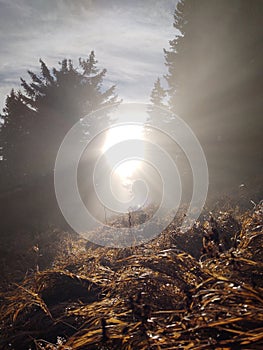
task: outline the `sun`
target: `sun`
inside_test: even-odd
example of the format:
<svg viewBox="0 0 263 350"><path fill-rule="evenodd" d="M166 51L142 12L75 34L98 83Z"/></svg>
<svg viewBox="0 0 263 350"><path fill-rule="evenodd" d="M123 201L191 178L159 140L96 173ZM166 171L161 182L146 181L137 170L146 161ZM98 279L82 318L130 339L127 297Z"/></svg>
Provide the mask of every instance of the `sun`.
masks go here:
<svg viewBox="0 0 263 350"><path fill-rule="evenodd" d="M141 163L141 161L137 160L128 160L126 161L125 161L115 167L114 172L117 175L122 178L129 179L133 176L135 171L140 167Z"/></svg>
<svg viewBox="0 0 263 350"><path fill-rule="evenodd" d="M134 125L119 125L114 127L110 128L107 134L105 142L103 146L103 152L107 151L108 149L114 145L123 141L134 139L138 139L142 140L143 138L143 128L142 126Z"/></svg>
<svg viewBox="0 0 263 350"><path fill-rule="evenodd" d="M144 156L144 148L141 142L138 142L138 144L133 144L131 150L131 144L124 142L131 140L144 140L143 131L143 126L132 125L120 125L110 128L107 134L104 144L102 148L102 152L106 155L107 159L115 174L124 179L130 178L139 167ZM134 154L133 159L129 159L122 158L122 154L125 154L125 150L127 154L131 152ZM110 152L110 148L115 145L117 146L113 153ZM120 145L118 148L118 143ZM116 158L118 160L116 163Z"/></svg>

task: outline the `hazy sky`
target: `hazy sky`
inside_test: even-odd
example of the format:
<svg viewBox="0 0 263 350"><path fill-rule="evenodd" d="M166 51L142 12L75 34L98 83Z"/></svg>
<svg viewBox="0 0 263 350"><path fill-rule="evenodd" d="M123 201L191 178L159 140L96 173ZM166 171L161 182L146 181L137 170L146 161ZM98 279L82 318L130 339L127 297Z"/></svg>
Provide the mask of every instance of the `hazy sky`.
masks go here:
<svg viewBox="0 0 263 350"><path fill-rule="evenodd" d="M19 86L19 76L28 78L27 69L38 72L40 57L50 66L56 66L58 61L64 58L72 58L76 64L79 57L86 58L90 51L94 50L100 66L107 69L107 83L116 84L118 95L126 101L143 101L148 102L151 89L156 78L166 73L164 63L163 48L168 48L170 39L174 38L173 15L177 0L43 0L0 0L0 109L2 109L6 95L10 92L11 88Z"/></svg>

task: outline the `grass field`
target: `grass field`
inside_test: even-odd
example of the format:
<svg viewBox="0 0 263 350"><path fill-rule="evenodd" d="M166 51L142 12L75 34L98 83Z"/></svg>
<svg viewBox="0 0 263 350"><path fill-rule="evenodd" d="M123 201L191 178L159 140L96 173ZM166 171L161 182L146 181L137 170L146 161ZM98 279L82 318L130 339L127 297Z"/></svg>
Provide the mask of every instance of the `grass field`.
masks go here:
<svg viewBox="0 0 263 350"><path fill-rule="evenodd" d="M47 231L31 239L31 247L25 251L28 246L28 237L17 243L17 253L10 264L2 258L3 269L0 299L1 303L0 318L1 329L0 348L5 349L263 349L263 301L262 297L263 285L263 257L262 253L263 231L263 206L259 203L253 210L240 214L236 210L220 212L213 216L207 215L188 232L180 235L177 229L180 219L176 219L161 235L149 242L138 246L119 249L102 247L97 246L71 234L51 228ZM98 228L96 234L104 234Z"/></svg>

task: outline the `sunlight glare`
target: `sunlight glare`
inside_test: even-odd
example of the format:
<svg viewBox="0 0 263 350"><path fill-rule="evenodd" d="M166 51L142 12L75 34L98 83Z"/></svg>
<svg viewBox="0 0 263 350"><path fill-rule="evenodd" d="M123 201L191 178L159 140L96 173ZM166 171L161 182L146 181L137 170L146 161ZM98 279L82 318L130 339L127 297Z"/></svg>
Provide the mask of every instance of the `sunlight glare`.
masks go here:
<svg viewBox="0 0 263 350"><path fill-rule="evenodd" d="M134 173L140 166L141 162L140 160L130 159L124 160L118 164L115 163L115 157L111 158L106 152L113 146L119 144L117 143L122 143L120 146L120 154L125 146L129 147L122 142L130 140L144 140L143 131L143 127L136 125L122 125L111 128L107 133L106 139L101 152L105 153L111 166L114 168L114 173L123 179L127 179L131 177ZM138 143L138 150L135 146L136 156L143 159L144 155L144 149Z"/></svg>
<svg viewBox="0 0 263 350"><path fill-rule="evenodd" d="M110 129L107 133L106 140L103 146L103 152L106 152L109 148L118 143L124 141L134 139L143 140L143 127L136 125L119 125L121 126L114 127Z"/></svg>
<svg viewBox="0 0 263 350"><path fill-rule="evenodd" d="M140 166L141 161L137 160L128 160L123 162L114 169L114 173L122 178L124 178L128 179L132 177L134 173Z"/></svg>

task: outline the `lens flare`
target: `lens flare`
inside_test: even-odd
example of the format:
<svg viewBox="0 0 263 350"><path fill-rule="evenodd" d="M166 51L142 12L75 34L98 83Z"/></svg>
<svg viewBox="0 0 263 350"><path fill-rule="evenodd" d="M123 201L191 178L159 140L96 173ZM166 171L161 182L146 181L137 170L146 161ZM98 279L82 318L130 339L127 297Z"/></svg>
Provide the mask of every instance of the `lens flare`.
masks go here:
<svg viewBox="0 0 263 350"><path fill-rule="evenodd" d="M122 142L129 140L144 140L144 131L142 126L134 125L120 125L122 126L113 127L108 130L107 134L106 139L102 148L102 153L106 153L113 146L119 143L122 143L122 149L116 149L113 156L107 155L108 160L110 167L115 167L114 174L122 179L120 180L126 181L132 177L136 170L140 167L141 161L137 160L127 160L121 163L116 166L115 159L118 158L118 153L123 152L123 147L129 148L130 146ZM141 158L144 158L144 148L141 143L136 149L136 155ZM128 152L131 150L127 149L126 151Z"/></svg>
<svg viewBox="0 0 263 350"><path fill-rule="evenodd" d="M118 247L125 247L147 242L161 233L172 221L181 205L182 193L189 190L185 170L191 170L192 194L186 204L184 218L178 230L185 232L191 228L201 212L205 202L209 183L207 163L201 145L190 127L178 116L167 110L157 107L158 120L164 116L168 116L169 123L158 123L155 118L149 118L149 105L134 103L126 103L102 109L85 116L83 120L87 123L91 118L109 116L112 121L111 128L107 124L86 135L83 140L83 122L76 123L65 136L57 155L54 173L55 190L59 206L66 220L73 229L87 239L97 244ZM78 190L83 188L78 186L78 167L84 151L87 155L88 182L86 204L82 201L83 196ZM124 219L129 215L129 222L131 213L142 215L138 210L142 210L143 214L151 213L147 220L139 221L134 226L130 221L127 227ZM111 213L119 218L116 225L108 221ZM92 230L99 225L103 225L103 229L100 234ZM187 164L179 160L183 153Z"/></svg>
<svg viewBox="0 0 263 350"><path fill-rule="evenodd" d="M116 175L120 177L125 180L130 179L132 178L136 170L140 167L141 163L141 161L137 160L130 160L123 162L114 169L114 175Z"/></svg>

